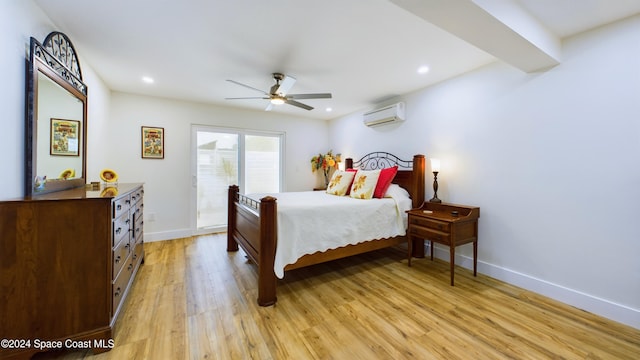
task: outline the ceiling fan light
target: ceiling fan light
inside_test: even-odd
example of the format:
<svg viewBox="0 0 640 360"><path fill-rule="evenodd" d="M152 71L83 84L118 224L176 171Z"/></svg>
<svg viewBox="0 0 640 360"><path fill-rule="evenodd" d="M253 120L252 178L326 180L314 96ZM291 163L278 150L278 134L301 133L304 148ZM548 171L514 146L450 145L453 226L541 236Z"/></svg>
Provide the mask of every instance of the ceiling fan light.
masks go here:
<svg viewBox="0 0 640 360"><path fill-rule="evenodd" d="M277 105L281 105L285 102L283 98L279 97L272 97L270 101L272 104Z"/></svg>

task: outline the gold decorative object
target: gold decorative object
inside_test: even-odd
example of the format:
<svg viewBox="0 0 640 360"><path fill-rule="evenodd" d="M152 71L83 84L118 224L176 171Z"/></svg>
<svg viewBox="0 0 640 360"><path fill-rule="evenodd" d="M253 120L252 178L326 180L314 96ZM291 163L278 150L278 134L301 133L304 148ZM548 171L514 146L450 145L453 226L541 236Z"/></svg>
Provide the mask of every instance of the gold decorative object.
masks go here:
<svg viewBox="0 0 640 360"><path fill-rule="evenodd" d="M117 182L118 178L118 174L113 170L109 169L103 169L100 173L100 177L104 182L108 183L112 183Z"/></svg>
<svg viewBox="0 0 640 360"><path fill-rule="evenodd" d="M119 188L110 186L111 187L108 187L104 188L100 194L101 197L114 197L118 195L118 189Z"/></svg>
<svg viewBox="0 0 640 360"><path fill-rule="evenodd" d="M65 179L74 178L75 176L75 170L70 168L63 170L59 176L59 178Z"/></svg>

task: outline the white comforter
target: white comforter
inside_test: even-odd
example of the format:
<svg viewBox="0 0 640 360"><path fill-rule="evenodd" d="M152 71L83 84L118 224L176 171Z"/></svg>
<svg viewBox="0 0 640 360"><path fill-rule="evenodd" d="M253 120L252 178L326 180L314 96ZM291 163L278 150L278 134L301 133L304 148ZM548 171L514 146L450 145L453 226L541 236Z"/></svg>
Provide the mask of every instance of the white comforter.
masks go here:
<svg viewBox="0 0 640 360"><path fill-rule="evenodd" d="M365 200L356 199L345 196L329 195L322 191L290 192L271 194L253 194L248 196L257 200L267 195L277 197L277 233L278 239L275 258L274 271L278 278L284 278L284 267L295 262L304 255L366 241L406 235L406 210L411 209L411 201L406 192L399 187L387 192L389 198Z"/></svg>

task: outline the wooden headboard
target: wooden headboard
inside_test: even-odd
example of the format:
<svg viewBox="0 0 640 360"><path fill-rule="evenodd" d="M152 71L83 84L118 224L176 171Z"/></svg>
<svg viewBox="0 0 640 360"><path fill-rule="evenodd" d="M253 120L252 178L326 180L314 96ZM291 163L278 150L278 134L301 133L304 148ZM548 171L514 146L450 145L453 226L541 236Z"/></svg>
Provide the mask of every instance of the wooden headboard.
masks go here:
<svg viewBox="0 0 640 360"><path fill-rule="evenodd" d="M412 199L413 208L419 208L425 200L425 156L420 154L414 156L412 161L403 160L392 154L385 152L372 152L355 161L351 158L345 159L345 169L352 169L373 170L391 167L398 165L398 171L393 181L408 191Z"/></svg>

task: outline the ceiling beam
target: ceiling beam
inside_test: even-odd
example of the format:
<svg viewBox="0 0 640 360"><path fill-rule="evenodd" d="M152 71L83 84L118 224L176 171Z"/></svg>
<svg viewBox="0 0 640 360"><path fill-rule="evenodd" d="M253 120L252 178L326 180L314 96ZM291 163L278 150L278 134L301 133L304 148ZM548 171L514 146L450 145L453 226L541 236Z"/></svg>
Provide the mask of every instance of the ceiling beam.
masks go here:
<svg viewBox="0 0 640 360"><path fill-rule="evenodd" d="M390 0L396 5L433 24L505 62L525 72L541 71L559 64L561 52L561 41L512 0Z"/></svg>

